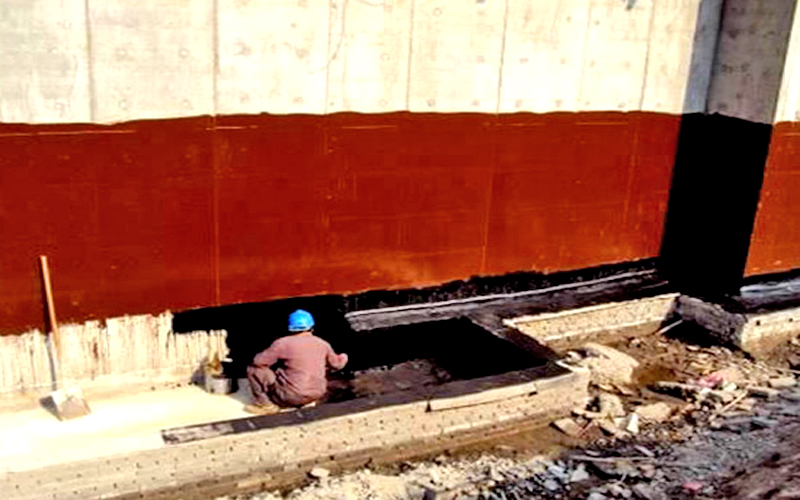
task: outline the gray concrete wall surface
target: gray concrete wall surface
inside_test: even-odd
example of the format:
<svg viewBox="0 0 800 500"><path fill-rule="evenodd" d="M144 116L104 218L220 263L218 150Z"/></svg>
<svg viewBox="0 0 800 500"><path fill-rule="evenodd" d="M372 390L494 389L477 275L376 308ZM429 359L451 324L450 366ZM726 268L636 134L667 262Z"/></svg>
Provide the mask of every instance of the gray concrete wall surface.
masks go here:
<svg viewBox="0 0 800 500"><path fill-rule="evenodd" d="M214 114L262 113L302 113L321 114L345 111L376 113L405 110L417 112L455 112L650 111L676 114L704 111L722 0L516 0L463 3L426 3L410 0L367 2L336 0L227 2L211 0L166 1L162 0L5 0L0 13L0 121L33 123L108 122Z"/></svg>

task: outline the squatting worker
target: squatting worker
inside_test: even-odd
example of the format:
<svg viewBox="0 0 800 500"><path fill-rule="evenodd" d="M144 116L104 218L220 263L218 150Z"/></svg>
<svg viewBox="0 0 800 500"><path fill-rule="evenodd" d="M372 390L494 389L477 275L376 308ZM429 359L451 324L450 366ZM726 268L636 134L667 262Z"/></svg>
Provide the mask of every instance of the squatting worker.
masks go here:
<svg viewBox="0 0 800 500"><path fill-rule="evenodd" d="M314 320L311 314L303 310L297 310L289 316L288 328L290 335L275 340L269 348L257 354L247 370L247 376L255 403L244 407L248 412L260 414L276 413L282 408L300 407L314 403L325 395L327 388L327 379L326 374L328 367L338 370L343 369L349 360L346 354L336 354L328 342L313 335Z"/></svg>

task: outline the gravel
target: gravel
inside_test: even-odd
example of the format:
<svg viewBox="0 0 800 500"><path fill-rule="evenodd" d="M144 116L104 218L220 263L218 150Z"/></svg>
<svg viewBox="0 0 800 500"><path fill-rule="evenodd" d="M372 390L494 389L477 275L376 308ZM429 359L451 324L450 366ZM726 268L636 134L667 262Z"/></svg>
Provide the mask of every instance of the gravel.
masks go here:
<svg viewBox="0 0 800 500"><path fill-rule="evenodd" d="M789 437L800 432L800 418L789 414L800 411L800 403L784 400L766 409L764 403L756 408L768 413L769 417L755 415L724 417L714 426L684 422L646 426L639 436L569 451L556 459L539 456L522 459L505 458L487 455L474 459L416 463L404 472L395 475L374 473L368 469L336 477L317 473L311 484L283 495L273 492L238 498L252 500L463 500L540 498L566 499L579 498L602 499L649 499L656 500L702 495L709 498L723 498L724 485L743 469L767 460L785 445ZM670 426L685 439L664 443L661 431ZM735 430L731 429L730 423L736 423Z"/></svg>

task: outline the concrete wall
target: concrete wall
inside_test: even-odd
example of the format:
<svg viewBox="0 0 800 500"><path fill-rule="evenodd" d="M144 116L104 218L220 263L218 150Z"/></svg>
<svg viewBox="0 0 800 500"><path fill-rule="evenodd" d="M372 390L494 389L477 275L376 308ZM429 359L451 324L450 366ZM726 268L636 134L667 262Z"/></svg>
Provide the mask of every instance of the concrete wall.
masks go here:
<svg viewBox="0 0 800 500"><path fill-rule="evenodd" d="M119 391L121 387L132 388L147 388L164 385L187 384L201 375L204 361L217 357L223 360L229 353L226 343L226 331L196 332L176 335L172 330L172 316L168 313L155 317L147 315L107 319L104 327L94 320L82 325L61 325L59 331L62 352L58 369L62 379L86 392ZM37 394L47 395L53 388L54 383L48 338L41 331L35 330L21 335L0 336L0 395Z"/></svg>
<svg viewBox="0 0 800 500"><path fill-rule="evenodd" d="M783 70L787 60L787 42L792 26L792 21L796 0L730 0L725 3L717 51L713 67L708 106L709 113L717 113L753 122L770 124L774 121Z"/></svg>
<svg viewBox="0 0 800 500"><path fill-rule="evenodd" d="M8 0L0 12L0 42L7 48L0 57L0 120L7 123L117 122L137 119L194 116L202 114L376 112L407 110L417 112L519 112L639 110L673 113L704 111L708 69L691 65L712 58L721 0L518 0L428 4L407 0L372 2L309 0L305 1L123 0Z"/></svg>
<svg viewBox="0 0 800 500"><path fill-rule="evenodd" d="M795 9L794 15L792 19L792 26L785 64L783 68L776 113L774 119L774 123L791 122L796 122L800 121L800 9Z"/></svg>
<svg viewBox="0 0 800 500"><path fill-rule="evenodd" d="M454 279L526 270L552 272L655 257L659 252L682 113L705 110L722 0L518 0L431 4L406 0L371 2L306 0L298 2L183 0L14 0L0 5L0 57L0 314L4 333L41 325L42 310L36 256L51 255L59 314L74 321L303 295L431 285Z"/></svg>
<svg viewBox="0 0 800 500"><path fill-rule="evenodd" d="M66 123L90 121L92 117L90 107L91 86L88 29L85 5L77 1L44 1L10 0L0 5L0 43L4 48L0 57L0 122Z"/></svg>

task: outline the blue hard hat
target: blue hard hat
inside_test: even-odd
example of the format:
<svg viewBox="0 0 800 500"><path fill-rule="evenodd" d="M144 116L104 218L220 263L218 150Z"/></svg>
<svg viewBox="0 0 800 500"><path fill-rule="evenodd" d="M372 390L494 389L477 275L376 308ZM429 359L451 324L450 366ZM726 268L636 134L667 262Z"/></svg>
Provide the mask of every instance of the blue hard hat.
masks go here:
<svg viewBox="0 0 800 500"><path fill-rule="evenodd" d="M299 309L289 315L289 321L288 330L292 332L298 332L311 330L315 325L313 316L309 312Z"/></svg>

